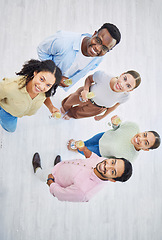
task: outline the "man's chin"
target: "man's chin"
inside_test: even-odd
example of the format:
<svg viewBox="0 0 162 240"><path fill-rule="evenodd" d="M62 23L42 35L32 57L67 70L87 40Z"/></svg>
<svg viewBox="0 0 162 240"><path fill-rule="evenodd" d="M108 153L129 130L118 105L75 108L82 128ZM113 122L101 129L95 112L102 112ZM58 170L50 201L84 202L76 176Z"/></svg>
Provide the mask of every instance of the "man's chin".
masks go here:
<svg viewBox="0 0 162 240"><path fill-rule="evenodd" d="M90 58L91 57L97 57L98 55L97 54L91 46L88 48L88 52L87 52Z"/></svg>

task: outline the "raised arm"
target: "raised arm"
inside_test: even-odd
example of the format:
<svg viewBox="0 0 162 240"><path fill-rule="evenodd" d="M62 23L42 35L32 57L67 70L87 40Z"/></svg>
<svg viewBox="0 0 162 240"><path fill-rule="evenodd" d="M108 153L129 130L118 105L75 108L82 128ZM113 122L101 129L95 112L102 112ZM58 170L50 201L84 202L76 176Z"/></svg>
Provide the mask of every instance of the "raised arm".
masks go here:
<svg viewBox="0 0 162 240"><path fill-rule="evenodd" d="M60 112L58 111L60 110L55 107L54 106L52 103L51 99L49 98L51 97L47 97L45 101L44 102L44 103L49 110L52 114L55 112Z"/></svg>
<svg viewBox="0 0 162 240"><path fill-rule="evenodd" d="M77 151L76 149L80 150L79 151L83 151L84 154L86 158L89 158L92 154L92 152L85 146L78 148L76 143L76 147L74 150L71 146L71 142L72 143L76 141L74 139L70 139L67 144L67 146L68 150L75 151ZM82 140L77 140L80 141Z"/></svg>
<svg viewBox="0 0 162 240"><path fill-rule="evenodd" d="M81 93L82 98L84 101L88 101L87 96L88 91L89 93L89 89L92 84L93 83L94 83L93 79L93 75L90 75L86 78L83 91Z"/></svg>
<svg viewBox="0 0 162 240"><path fill-rule="evenodd" d="M117 108L120 104L121 103L118 103L116 104L112 107L111 108L107 108L104 114L102 115L96 116L93 118L97 121L98 121L104 118L105 117Z"/></svg>
<svg viewBox="0 0 162 240"><path fill-rule="evenodd" d="M84 154L86 158L89 158L92 154L92 152L85 146L81 148L78 148L79 151L83 151Z"/></svg>

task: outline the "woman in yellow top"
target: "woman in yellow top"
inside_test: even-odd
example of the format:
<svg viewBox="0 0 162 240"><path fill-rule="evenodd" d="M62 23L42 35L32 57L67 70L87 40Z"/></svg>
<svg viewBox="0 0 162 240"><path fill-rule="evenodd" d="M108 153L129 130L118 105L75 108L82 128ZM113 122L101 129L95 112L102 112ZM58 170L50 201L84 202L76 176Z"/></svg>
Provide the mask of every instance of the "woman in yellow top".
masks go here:
<svg viewBox="0 0 162 240"><path fill-rule="evenodd" d="M8 79L9 78L4 78L0 83L0 124L6 131L10 132L14 132L16 128L17 124L17 118L19 117L34 115L36 112L42 105L44 103L52 114L55 112L59 112L59 110L53 106L53 105L49 97L54 95L59 84L62 76L61 71L55 64L52 60L41 61L37 60L30 60L24 64L20 72L16 73L16 77Z"/></svg>

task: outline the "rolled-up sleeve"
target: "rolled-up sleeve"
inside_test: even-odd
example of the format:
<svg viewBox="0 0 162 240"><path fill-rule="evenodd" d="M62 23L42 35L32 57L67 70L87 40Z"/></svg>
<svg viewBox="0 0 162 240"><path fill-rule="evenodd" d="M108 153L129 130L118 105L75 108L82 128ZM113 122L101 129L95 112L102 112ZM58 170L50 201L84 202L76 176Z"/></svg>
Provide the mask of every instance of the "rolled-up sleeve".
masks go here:
<svg viewBox="0 0 162 240"><path fill-rule="evenodd" d="M61 187L60 185L56 183L52 183L50 186L50 193L61 201L79 202L86 202L89 200L87 199L86 198L85 193L82 192L84 191L81 191L78 187L77 188L74 184L69 186L65 188Z"/></svg>

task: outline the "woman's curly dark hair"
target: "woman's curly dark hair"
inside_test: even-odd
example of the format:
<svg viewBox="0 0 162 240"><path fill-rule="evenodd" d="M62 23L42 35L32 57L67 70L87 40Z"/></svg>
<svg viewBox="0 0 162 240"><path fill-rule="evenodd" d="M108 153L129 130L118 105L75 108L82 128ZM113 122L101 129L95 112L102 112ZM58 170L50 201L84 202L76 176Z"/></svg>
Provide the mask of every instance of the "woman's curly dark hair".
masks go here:
<svg viewBox="0 0 162 240"><path fill-rule="evenodd" d="M61 71L55 64L52 60L48 60L42 61L32 59L30 60L24 64L20 72L19 72L15 74L23 76L26 78L26 82L25 83L22 87L26 86L28 82L32 80L34 76L34 72L36 71L38 73L42 71L49 72L50 72L55 75L56 80L52 87L46 92L45 93L46 97L49 97L54 95L58 86L59 86L62 77L62 73Z"/></svg>

